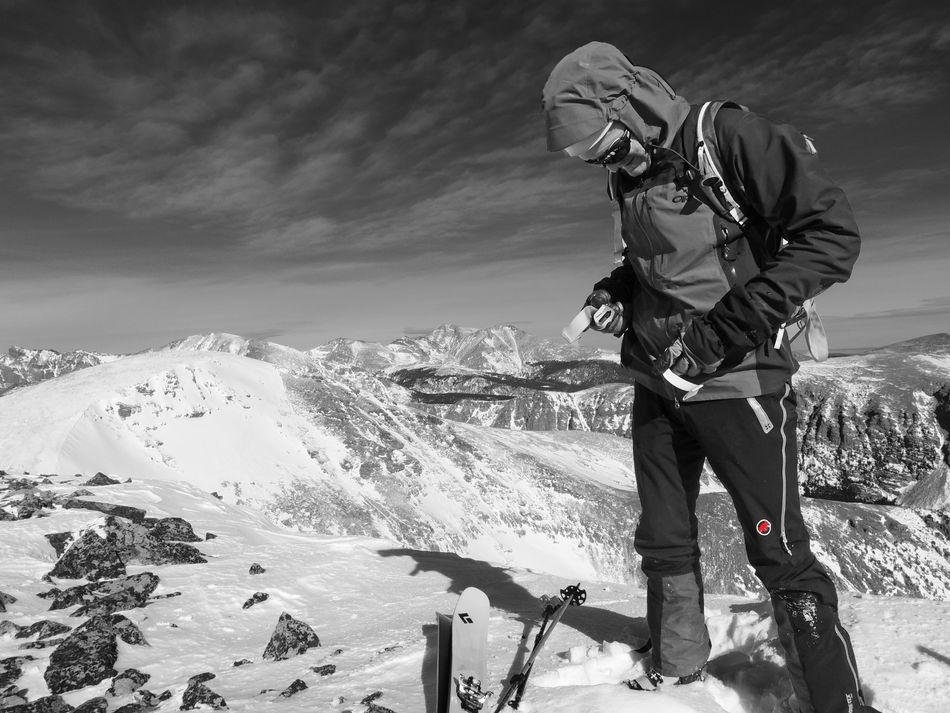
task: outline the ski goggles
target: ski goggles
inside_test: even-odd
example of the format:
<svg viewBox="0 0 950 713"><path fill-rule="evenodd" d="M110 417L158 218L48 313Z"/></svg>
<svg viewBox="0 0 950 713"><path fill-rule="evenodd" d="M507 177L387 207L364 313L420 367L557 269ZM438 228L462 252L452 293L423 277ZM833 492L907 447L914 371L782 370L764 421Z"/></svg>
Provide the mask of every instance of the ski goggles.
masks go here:
<svg viewBox="0 0 950 713"><path fill-rule="evenodd" d="M595 158L591 159L584 159L585 163L597 165L607 166L618 163L625 159L632 149L631 132L626 128L621 135L601 154Z"/></svg>

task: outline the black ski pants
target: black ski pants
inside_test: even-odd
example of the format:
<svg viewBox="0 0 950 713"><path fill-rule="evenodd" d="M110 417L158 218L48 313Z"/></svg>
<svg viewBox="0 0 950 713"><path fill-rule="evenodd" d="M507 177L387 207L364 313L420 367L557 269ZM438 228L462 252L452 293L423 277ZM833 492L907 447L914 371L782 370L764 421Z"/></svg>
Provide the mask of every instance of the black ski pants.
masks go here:
<svg viewBox="0 0 950 713"><path fill-rule="evenodd" d="M780 393L753 397L690 402L671 401L637 384L633 409L634 466L642 511L634 542L648 580L648 620L654 644L653 663L664 675L687 675L705 663L710 648L702 611L702 588L696 507L701 471L706 459L734 502L750 564L771 595L797 696L807 705L808 697L818 713L860 710L860 690L850 641L838 621L836 592L832 580L813 554L801 512L797 478L796 398L789 384Z"/></svg>

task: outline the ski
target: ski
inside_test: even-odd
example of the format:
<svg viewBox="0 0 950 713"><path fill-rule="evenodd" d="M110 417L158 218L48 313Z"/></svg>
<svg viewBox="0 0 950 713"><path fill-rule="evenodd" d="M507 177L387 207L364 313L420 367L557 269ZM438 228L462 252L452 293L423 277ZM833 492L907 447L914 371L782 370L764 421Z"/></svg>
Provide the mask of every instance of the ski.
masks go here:
<svg viewBox="0 0 950 713"><path fill-rule="evenodd" d="M437 713L447 713L448 707L449 682L451 681L451 651L452 629L452 617L446 614L437 613L437 663L436 686Z"/></svg>
<svg viewBox="0 0 950 713"><path fill-rule="evenodd" d="M477 713L481 711L491 693L482 686L487 686L487 628L490 605L487 597L481 590L470 586L461 593L452 618L442 614L437 614L439 627L438 634L437 713Z"/></svg>
<svg viewBox="0 0 950 713"><path fill-rule="evenodd" d="M580 583L561 589L560 596L542 597L542 601L545 605L542 615L543 619L529 656L519 673L511 677L501 695L494 713L500 713L504 708L506 704L513 709L518 709L526 687L534 662L550 635L553 629L560 620L569 606L580 606L586 599L586 591L580 588Z"/></svg>

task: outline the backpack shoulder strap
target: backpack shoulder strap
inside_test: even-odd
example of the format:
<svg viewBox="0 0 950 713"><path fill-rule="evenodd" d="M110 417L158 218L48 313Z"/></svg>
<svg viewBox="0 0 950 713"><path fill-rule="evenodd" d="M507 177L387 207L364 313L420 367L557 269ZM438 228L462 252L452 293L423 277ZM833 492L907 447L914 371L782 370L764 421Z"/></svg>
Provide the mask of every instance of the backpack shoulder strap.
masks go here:
<svg viewBox="0 0 950 713"><path fill-rule="evenodd" d="M725 170L718 145L714 122L718 112L723 106L748 111L744 106L729 101L714 101L704 103L699 111L696 123L695 149L698 167L701 173L700 182L704 192L713 200L713 204L721 207L728 218L742 227L748 222L748 218L743 210L740 202L733 196L724 177ZM735 187L735 177L730 176L734 181ZM742 190L741 184L737 189Z"/></svg>

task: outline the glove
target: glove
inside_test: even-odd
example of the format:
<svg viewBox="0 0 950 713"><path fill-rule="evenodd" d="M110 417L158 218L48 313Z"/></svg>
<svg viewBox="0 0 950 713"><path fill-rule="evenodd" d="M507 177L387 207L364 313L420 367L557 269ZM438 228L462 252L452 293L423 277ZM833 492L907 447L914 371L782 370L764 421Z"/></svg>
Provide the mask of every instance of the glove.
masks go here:
<svg viewBox="0 0 950 713"><path fill-rule="evenodd" d="M703 318L693 320L680 334L656 362L657 371L661 374L669 368L676 374L687 378L715 372L723 362L725 356L723 346L717 334Z"/></svg>
<svg viewBox="0 0 950 713"><path fill-rule="evenodd" d="M611 295L605 289L599 289L589 295L584 306L591 306L595 308L595 314L592 319L590 327L596 331L617 335L622 334L627 328L627 319L622 303L613 301Z"/></svg>

